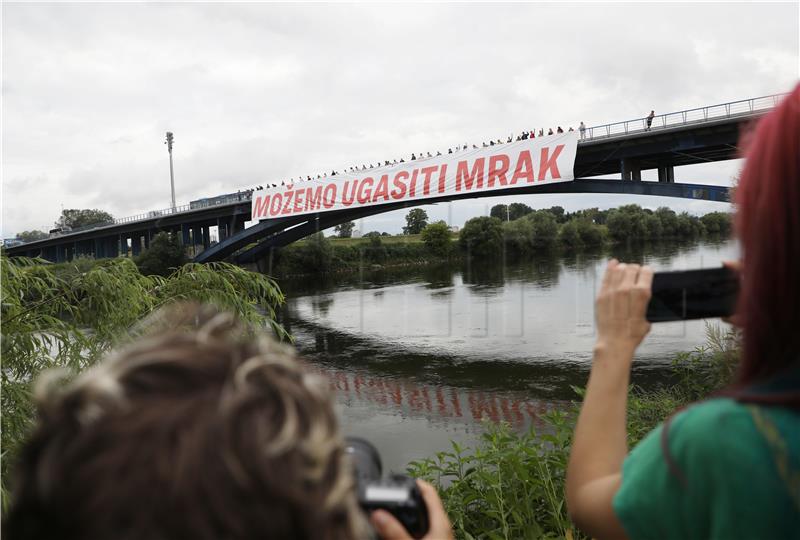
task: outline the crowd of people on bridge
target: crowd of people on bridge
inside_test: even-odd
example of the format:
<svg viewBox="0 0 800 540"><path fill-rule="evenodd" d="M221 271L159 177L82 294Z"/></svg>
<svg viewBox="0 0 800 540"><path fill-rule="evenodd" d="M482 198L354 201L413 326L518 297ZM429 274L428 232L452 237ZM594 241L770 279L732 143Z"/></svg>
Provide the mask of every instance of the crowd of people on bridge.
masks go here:
<svg viewBox="0 0 800 540"><path fill-rule="evenodd" d="M301 176L277 182L260 185L254 188L255 191L282 186L289 186L302 182L308 182L325 179L343 174L352 174L377 168L397 165L409 161L417 161L441 156L445 153L439 150L434 153L428 152L413 152L408 159L403 158L388 160L381 162L349 166L338 170L333 170L329 173L325 172L314 175ZM495 146L519 141L565 133L565 131L560 125L554 130L550 127L545 134L544 128L524 131L516 135L510 134L505 140L501 138L484 141L480 145L465 143L456 145L447 149L447 154L451 154ZM586 127L582 121L578 129L581 140L585 140ZM574 132L575 128L569 127L566 132Z"/></svg>

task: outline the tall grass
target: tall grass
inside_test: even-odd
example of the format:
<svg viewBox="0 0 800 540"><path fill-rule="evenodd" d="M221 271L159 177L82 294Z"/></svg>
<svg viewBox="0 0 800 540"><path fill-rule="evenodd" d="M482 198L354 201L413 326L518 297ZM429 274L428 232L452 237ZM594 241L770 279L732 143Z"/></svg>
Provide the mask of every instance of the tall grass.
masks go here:
<svg viewBox="0 0 800 540"><path fill-rule="evenodd" d="M452 442L452 451L438 453L432 457L410 463L408 474L428 480L438 488L458 539L475 540L482 539L497 540L553 538L578 539L587 537L571 523L567 513L565 497L565 476L575 423L580 404L577 400L568 410L551 412L543 417L545 427L538 429L532 427L525 433L516 433L506 424L486 424L484 433L476 447L466 448ZM737 334L712 326L707 326L707 345L686 353L678 354L673 363L679 381L672 386L646 391L633 386L630 390L627 409L628 443L632 447L669 415L691 402L702 398L729 383L738 360L739 342ZM584 390L576 388L576 398L582 397Z"/></svg>

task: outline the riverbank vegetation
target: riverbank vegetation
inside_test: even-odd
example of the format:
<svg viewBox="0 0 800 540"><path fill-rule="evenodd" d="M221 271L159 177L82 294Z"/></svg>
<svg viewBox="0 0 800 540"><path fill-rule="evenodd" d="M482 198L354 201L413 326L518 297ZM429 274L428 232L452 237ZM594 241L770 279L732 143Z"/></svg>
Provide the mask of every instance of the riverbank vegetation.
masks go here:
<svg viewBox="0 0 800 540"><path fill-rule="evenodd" d="M6 508L9 477L18 448L29 432L35 416L31 384L45 370L58 369L68 378L88 368L121 339L136 333L137 323L159 307L177 300L207 302L234 312L249 322L271 328L282 340L289 337L275 320L277 309L285 300L276 283L269 278L226 263L187 264L166 276L144 275L129 258L102 260L78 259L75 264L52 265L39 260L1 257L0 262L0 278L2 282L2 354L3 368L0 372L2 415L2 505Z"/></svg>
<svg viewBox="0 0 800 540"><path fill-rule="evenodd" d="M579 407L577 402L570 410L547 413L540 429L531 428L527 433L515 433L505 424L488 424L477 447L466 448L452 442L452 450L410 464L408 471L411 475L425 479L437 486L458 539L493 539L586 538L569 520L565 499L565 477L572 437ZM739 339L736 333L708 326L708 345L694 351L677 355L673 366L678 377L676 384L647 392L634 387L630 391L627 410L628 442L631 448L659 423L685 405L704 398L730 383L739 357ZM575 389L577 398L582 397L582 389Z"/></svg>
<svg viewBox="0 0 800 540"><path fill-rule="evenodd" d="M321 233L275 251L267 261L267 273L278 276L355 271L383 266L399 266L438 263L456 258L488 258L504 256L514 260L549 251L577 251L602 247L618 243L647 242L666 240L689 240L708 237L727 237L731 230L731 219L729 213L715 212L699 217L662 207L654 211L633 204L607 210L592 208L569 213L559 206L537 211L519 202L508 205L495 205L489 215L469 219L460 231L454 232L442 221L428 224L418 229L423 217L416 213L410 221L421 234L390 235L374 231L359 238L345 237L326 237Z"/></svg>

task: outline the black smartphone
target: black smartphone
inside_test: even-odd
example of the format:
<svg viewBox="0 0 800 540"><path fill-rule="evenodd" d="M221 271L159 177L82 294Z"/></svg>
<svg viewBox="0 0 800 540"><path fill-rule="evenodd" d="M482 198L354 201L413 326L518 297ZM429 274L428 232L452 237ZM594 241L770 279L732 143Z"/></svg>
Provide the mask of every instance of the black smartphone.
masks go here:
<svg viewBox="0 0 800 540"><path fill-rule="evenodd" d="M646 315L648 321L657 322L720 317L732 315L735 309L739 286L738 272L726 267L710 269L664 272L658 272L653 275L652 292Z"/></svg>

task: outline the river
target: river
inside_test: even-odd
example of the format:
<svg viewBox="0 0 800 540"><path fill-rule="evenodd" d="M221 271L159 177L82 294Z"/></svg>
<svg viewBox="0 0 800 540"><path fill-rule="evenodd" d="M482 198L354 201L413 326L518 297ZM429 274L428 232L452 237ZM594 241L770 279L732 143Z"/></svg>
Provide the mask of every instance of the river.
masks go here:
<svg viewBox="0 0 800 540"><path fill-rule="evenodd" d="M594 340L593 303L606 261L612 256L624 261L650 264L656 271L714 267L738 254L734 242L703 242L697 243L661 243L642 246L619 245L602 251L566 254L543 254L525 262L489 261L405 268L369 269L349 274L280 280L288 299L282 320L295 337L298 348L314 369L331 379L343 432L372 440L382 454L385 470L404 471L407 462L450 449L450 440L473 444L482 431L481 419L505 420L518 430L540 425L543 412L562 407L575 396L572 386L585 386ZM669 381L674 355L705 344L706 322L700 321L655 324L636 356L631 379L646 389Z"/></svg>

